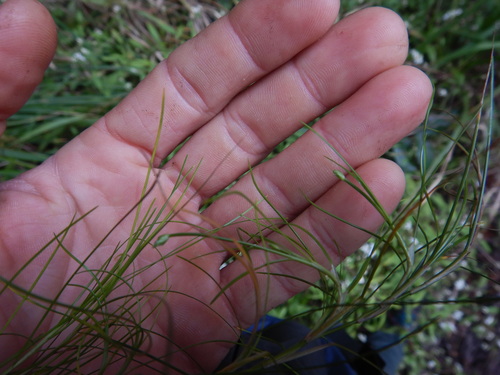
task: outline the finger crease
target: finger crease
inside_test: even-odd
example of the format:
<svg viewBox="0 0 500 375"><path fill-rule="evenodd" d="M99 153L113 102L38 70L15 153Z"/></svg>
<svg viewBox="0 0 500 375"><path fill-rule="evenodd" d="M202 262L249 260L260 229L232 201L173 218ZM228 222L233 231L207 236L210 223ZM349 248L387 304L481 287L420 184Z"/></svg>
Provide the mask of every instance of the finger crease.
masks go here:
<svg viewBox="0 0 500 375"><path fill-rule="evenodd" d="M238 115L231 111L225 110L223 112L224 120L226 124L225 130L232 141L240 150L252 156L260 158L266 155L268 148L262 138L258 136L249 123L245 121ZM237 125L237 129L233 126Z"/></svg>
<svg viewBox="0 0 500 375"><path fill-rule="evenodd" d="M256 184L260 191L264 193L266 200L268 200L272 206L273 210L275 210L282 216L289 219L293 213L290 209L290 207L296 207L298 202L293 202L288 196L287 192L278 184L271 180L272 179L264 175L261 167L254 170L255 176ZM277 202L273 202L273 196L275 201L278 200ZM271 192L271 194L266 194L266 192ZM261 184L259 187L259 180Z"/></svg>
<svg viewBox="0 0 500 375"><path fill-rule="evenodd" d="M331 224L333 220L338 220L330 217L326 217L316 209L311 207L308 213L312 237L318 240L316 241L321 244L323 254L331 264L338 264L341 256L339 243L336 240L332 229L333 225L325 225L325 223ZM332 249L330 254L323 249Z"/></svg>
<svg viewBox="0 0 500 375"><path fill-rule="evenodd" d="M228 25L234 34L238 39L243 48L243 50L249 58L250 60L255 66L257 68L263 73L267 72L270 69L267 69L259 63L255 57L250 53L250 49L247 46L243 39L239 34L233 24L230 17L227 17L228 21Z"/></svg>
<svg viewBox="0 0 500 375"><path fill-rule="evenodd" d="M308 95L318 104L322 107L323 111L325 111L330 108L321 100L321 96L317 87L313 82L315 82L310 77L305 70L298 67L295 59L290 62L290 64L295 70L302 83L303 86Z"/></svg>
<svg viewBox="0 0 500 375"><path fill-rule="evenodd" d="M190 81L178 68L169 64L168 61L165 61L167 73L178 95L186 104L189 107L199 114L204 117L208 114L211 118L216 114L203 96L199 89L197 89ZM182 86L183 90L180 89Z"/></svg>

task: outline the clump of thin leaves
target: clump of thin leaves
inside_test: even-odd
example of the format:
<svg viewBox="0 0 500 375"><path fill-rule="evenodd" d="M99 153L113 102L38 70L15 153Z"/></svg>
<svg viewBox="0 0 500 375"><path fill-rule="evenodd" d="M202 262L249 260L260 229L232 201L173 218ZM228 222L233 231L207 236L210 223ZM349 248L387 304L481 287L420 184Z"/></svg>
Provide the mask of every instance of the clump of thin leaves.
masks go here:
<svg viewBox="0 0 500 375"><path fill-rule="evenodd" d="M476 238L482 224L481 217L490 157L489 153L494 121L494 72L489 72L479 111L469 123L463 124L449 113L446 127L442 123L442 116L435 122L430 110L423 126L406 141L419 145L419 170L407 176L408 190L398 210L389 217L354 170L333 170L339 177L348 174L354 177L358 184L349 183L377 208L385 219L383 228L373 235L372 239L336 269L326 273L320 282L303 296L298 296L287 304L277 309L272 313L281 318L293 317L308 323L313 329L311 336L318 337L332 330L346 329L354 335L360 330L388 329L385 311L407 307L413 310L426 305L440 305L448 301L435 300L427 293L428 289L441 281L462 266L474 247ZM399 329L404 336L401 341L425 329L436 321L432 320L420 325L417 321ZM484 298L480 296L476 299L468 302L482 304ZM494 70L493 60L489 67Z"/></svg>
<svg viewBox="0 0 500 375"><path fill-rule="evenodd" d="M10 279L1 278L0 294L10 289L23 298L13 315L32 305L44 308L46 313L39 322L38 328L54 313L58 316L57 324L44 333L36 329L19 353L0 364L11 374L74 372L97 360L101 371L120 362L118 373L128 373L138 366L158 362L163 363L164 359L156 358L144 351L145 344L156 334L143 324L148 319L155 318L155 313L169 297L168 290L158 291L152 310L143 311L142 306L153 298L148 284L136 290L134 279L154 265L135 269L134 262L147 247L158 248L173 237L186 238L183 243L161 257L160 263L179 254L202 239L213 238L233 249L233 256L229 261L239 261L255 248L312 267L321 275L321 280L310 288L318 303L294 314L282 306L273 312L285 319L299 318L313 323L307 341L339 328L351 329L380 316L392 306L424 302L423 291L455 270L468 253L478 230L488 164L488 147L491 129L485 134L480 134L481 110L469 124L454 122L449 133L445 129L432 127L428 119L415 137L421 137L420 168L418 173L408 177L410 190L394 215L387 214L361 178L351 169L332 164L332 172L352 186L379 211L386 223L361 250L340 266L328 269L315 260L304 244L304 236L311 236L309 232L291 225L276 210L276 217L246 217L263 230L260 234L243 236L239 239L221 237L218 228L207 231L165 234L165 226L170 222L179 220L177 216L182 209L172 198L173 192L159 208L154 203L142 206L155 181L152 167L145 183L142 196L128 214L136 217L129 236L117 244L115 250L99 269L89 269L85 259L76 259L65 245L65 238L85 217L76 218L32 258L31 263L44 252L52 251L44 270L59 252L67 253L79 266L55 298L50 300L33 293L39 278L27 289L20 288L15 281L28 268L29 262ZM250 373L270 364L270 360L252 346L255 340L240 358L223 371L232 372L245 365ZM271 363L282 363L302 355L297 345L274 356ZM66 288L80 288L81 292L71 304L58 301ZM264 231L284 236L290 248L264 239ZM439 151L429 158L427 137L433 137L433 151L439 141ZM89 276L87 285L78 285L76 281L83 274ZM248 274L267 272L264 267L257 270L248 269ZM291 235L284 234L282 226L292 228ZM345 175L351 175L357 183L349 182ZM89 257L98 250L99 245L90 251ZM123 292L118 297L113 292L118 289ZM454 164L455 158L466 163ZM0 334L5 334L5 328L0 327ZM252 207L258 213L258 203Z"/></svg>

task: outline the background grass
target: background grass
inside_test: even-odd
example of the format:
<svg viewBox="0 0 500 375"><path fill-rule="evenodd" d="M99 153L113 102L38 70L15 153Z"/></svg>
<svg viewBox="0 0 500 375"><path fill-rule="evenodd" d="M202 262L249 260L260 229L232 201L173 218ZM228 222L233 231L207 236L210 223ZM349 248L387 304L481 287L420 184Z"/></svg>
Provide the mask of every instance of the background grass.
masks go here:
<svg viewBox="0 0 500 375"><path fill-rule="evenodd" d="M0 142L0 180L8 179L40 163L111 108L139 82L151 69L177 46L191 37L233 5L233 1L170 0L126 1L94 0L42 0L52 12L59 28L59 49L42 85L22 111L10 120L8 130ZM413 325L419 327L434 322L407 340L403 374L500 374L500 331L498 327L500 312L500 249L498 208L500 204L500 133L497 113L486 110L478 123L484 128L480 135L484 138L488 115L493 117L493 142L485 210L482 225L470 254L460 269L428 288L416 298L404 300L409 310L418 312ZM440 132L451 133L474 120L483 98L483 89L491 59L492 48L499 45L493 36L500 28L500 8L494 0L408 1L384 0L375 1L345 0L340 13L345 14L368 5L386 6L400 13L407 23L411 42L409 62L429 74L435 86L435 100L427 125ZM421 130L391 149L387 156L397 161L408 174L409 190L418 183L412 178L419 172L421 149L426 146L428 160L432 160L444 146L442 137L425 135ZM291 316L320 305L323 295L313 290L296 298L274 313ZM450 202L449 195L435 198L435 211L445 211ZM466 153L455 152L449 169L458 168L465 163ZM433 224L432 211L422 211L422 225L431 228ZM499 105L500 89L496 86L491 101ZM343 266L346 273L359 259L353 257ZM369 328L382 323L373 320L364 325ZM494 70L498 80L499 68ZM443 257L454 257L452 252Z"/></svg>

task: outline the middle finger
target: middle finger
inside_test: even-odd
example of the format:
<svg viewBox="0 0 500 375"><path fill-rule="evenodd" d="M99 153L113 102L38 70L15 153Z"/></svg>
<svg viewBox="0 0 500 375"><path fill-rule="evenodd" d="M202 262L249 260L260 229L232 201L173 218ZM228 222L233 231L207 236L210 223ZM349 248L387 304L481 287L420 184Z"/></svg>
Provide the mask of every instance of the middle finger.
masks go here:
<svg viewBox="0 0 500 375"><path fill-rule="evenodd" d="M241 94L207 125L197 132L165 167L166 173L174 180L178 179L178 174L188 170L196 170L195 175L188 178L192 188L204 198L208 198L228 185L255 163L263 159L278 143L301 127L303 122L308 122L344 100L375 75L403 63L407 55L408 39L404 23L395 13L383 8L370 8L358 12L335 24L322 39L295 58Z"/></svg>

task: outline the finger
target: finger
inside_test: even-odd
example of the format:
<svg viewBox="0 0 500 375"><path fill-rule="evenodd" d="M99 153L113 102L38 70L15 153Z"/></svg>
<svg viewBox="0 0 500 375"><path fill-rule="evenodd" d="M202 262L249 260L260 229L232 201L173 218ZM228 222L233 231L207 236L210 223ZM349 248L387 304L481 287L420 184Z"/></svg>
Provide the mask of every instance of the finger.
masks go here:
<svg viewBox="0 0 500 375"><path fill-rule="evenodd" d="M37 85L41 82L44 73L54 55L57 43L57 36L55 24L48 11L39 2L32 0L9 0L0 6L0 135L5 129L6 119L18 111L30 97Z"/></svg>
<svg viewBox="0 0 500 375"><path fill-rule="evenodd" d="M231 189L245 196L230 194L217 201L203 213L213 221L220 225L230 222L234 224L225 228L225 235L238 236L239 227L250 233L255 233L256 225L245 218L266 217L276 217L276 211L289 220L297 215L309 205L309 201L315 201L338 181L332 171L346 166L344 160L354 168L379 157L394 144L413 130L424 118L432 92L432 88L428 78L419 70L406 66L400 66L385 72L373 78L347 100L338 106L314 126L315 133L309 132L273 159L255 168L252 174L244 177ZM259 202L259 213L254 210L249 211L250 206L249 202ZM246 213L241 219L237 219L242 213Z"/></svg>
<svg viewBox="0 0 500 375"><path fill-rule="evenodd" d="M263 159L278 143L301 127L304 122L308 122L346 99L367 81L379 73L403 63L407 55L408 38L405 25L398 15L384 8L369 8L358 12L337 23L323 38L284 66L256 84L240 95L219 115L209 124L198 131L167 165L166 170L174 169L176 175L180 165L187 171L202 161L190 183L204 198L208 198L228 185L255 163Z"/></svg>
<svg viewBox="0 0 500 375"><path fill-rule="evenodd" d="M318 199L316 203L318 208L311 206L293 221L293 233L290 227L283 229L282 234L273 233L269 239L280 245L285 249L300 254L307 259L312 259L327 269L337 265L341 260L353 252L369 239L370 235L358 227L372 233L384 222L383 218L374 206L364 197L345 182L340 182ZM278 305L308 287L320 277L318 270L295 261L260 251L251 251L252 269L257 271L259 287L262 294L255 293L255 281L246 276L231 287L228 294L233 306L238 309L237 314L244 325L250 325L255 321L256 313L254 306L262 306L261 314ZM358 167L357 172L386 212L392 212L400 201L405 185L404 174L398 166L388 160L378 159ZM223 279L226 285L247 271L242 262L235 262L222 270ZM348 177L357 187L361 186L354 178ZM297 246L298 241L302 246Z"/></svg>
<svg viewBox="0 0 500 375"><path fill-rule="evenodd" d="M329 29L338 12L338 0L318 0L310 3L299 0L254 0L242 2L231 12L211 25L203 32L177 49L148 76L141 84L97 125L99 131L103 129L116 138L142 150L151 151L155 143L161 110L162 94L165 93L165 109L164 126L158 152L161 157L168 155L176 146L214 116L239 92L285 62L318 39ZM96 131L96 136L103 134Z"/></svg>

